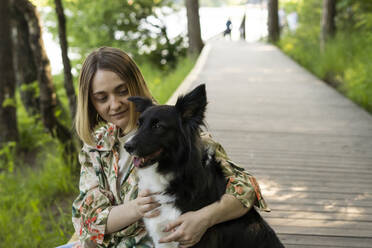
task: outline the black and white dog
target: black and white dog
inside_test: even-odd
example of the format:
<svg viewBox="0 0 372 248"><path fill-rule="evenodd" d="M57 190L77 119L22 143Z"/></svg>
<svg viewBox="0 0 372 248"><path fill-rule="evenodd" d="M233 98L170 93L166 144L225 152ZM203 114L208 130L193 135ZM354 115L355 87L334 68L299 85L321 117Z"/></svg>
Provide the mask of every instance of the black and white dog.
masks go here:
<svg viewBox="0 0 372 248"><path fill-rule="evenodd" d="M155 198L162 204L160 208L161 214L157 217L144 219L146 227L157 248L177 247L176 243L159 244L158 240L165 235L162 231L168 222L173 220L183 213L190 211L195 211L219 200L225 192L227 181L223 174L220 163L213 157L209 157L200 139L201 128L204 124L204 115L207 103L205 85L200 85L185 96L179 97L175 106L163 105L154 105L151 99L140 97L132 97L128 99L134 103L137 111L141 113L138 124L138 130L134 135L125 145L125 149L134 156L134 165L138 168L139 184L139 189L148 189L154 192L163 192ZM198 244L193 247L216 248L239 248L243 247L258 248L275 248L284 247L272 229L263 219L255 209L251 208L247 214L239 218L216 225L209 229Z"/></svg>

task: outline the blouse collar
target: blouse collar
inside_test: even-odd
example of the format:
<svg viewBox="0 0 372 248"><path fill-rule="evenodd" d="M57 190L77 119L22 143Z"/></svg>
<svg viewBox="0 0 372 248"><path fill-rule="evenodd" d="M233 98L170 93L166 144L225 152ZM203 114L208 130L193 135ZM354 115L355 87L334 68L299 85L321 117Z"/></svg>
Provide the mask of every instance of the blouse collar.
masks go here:
<svg viewBox="0 0 372 248"><path fill-rule="evenodd" d="M96 144L94 148L95 149L99 151L111 151L116 142L118 142L118 137L120 133L120 128L111 123L107 123L107 124L99 128L95 131L95 138Z"/></svg>

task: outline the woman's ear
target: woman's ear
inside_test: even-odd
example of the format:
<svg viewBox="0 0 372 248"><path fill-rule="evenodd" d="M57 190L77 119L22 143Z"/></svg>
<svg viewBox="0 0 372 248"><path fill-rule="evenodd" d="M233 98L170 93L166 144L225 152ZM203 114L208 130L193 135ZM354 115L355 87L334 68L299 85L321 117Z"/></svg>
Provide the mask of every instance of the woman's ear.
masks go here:
<svg viewBox="0 0 372 248"><path fill-rule="evenodd" d="M152 100L148 98L144 97L134 96L133 97L129 97L128 100L134 103L136 111L141 113L147 109L148 107L153 106Z"/></svg>

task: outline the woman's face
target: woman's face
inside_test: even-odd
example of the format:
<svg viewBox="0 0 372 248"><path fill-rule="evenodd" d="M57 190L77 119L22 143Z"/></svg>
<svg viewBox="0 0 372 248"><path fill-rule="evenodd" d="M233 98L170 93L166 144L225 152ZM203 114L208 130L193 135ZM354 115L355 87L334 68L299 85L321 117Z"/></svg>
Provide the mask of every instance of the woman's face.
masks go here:
<svg viewBox="0 0 372 248"><path fill-rule="evenodd" d="M119 127L123 130L125 130L127 126L129 121L130 111L130 107L128 99L129 95L129 91L127 85L118 75L111 71L103 70L98 70L95 75L92 82L90 96L91 101L96 110L101 117L108 122L112 123Z"/></svg>

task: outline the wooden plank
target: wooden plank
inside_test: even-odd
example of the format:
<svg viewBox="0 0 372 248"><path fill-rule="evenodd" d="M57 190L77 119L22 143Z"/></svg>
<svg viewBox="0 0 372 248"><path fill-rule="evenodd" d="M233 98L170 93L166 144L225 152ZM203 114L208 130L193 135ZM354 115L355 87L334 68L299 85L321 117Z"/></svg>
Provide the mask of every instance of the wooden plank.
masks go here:
<svg viewBox="0 0 372 248"><path fill-rule="evenodd" d="M289 181L288 177L280 176L282 177L273 177L267 174L263 175L255 173L251 171L248 172L252 174L253 174L260 183L261 185L264 179L267 183L268 181L270 185L273 184L278 186L283 185L285 185L290 183L294 185L299 184L312 185L310 184L327 185L331 185L330 188L337 187L345 187L345 181L340 180L336 181L332 180L327 180L316 178L313 179L309 178L305 178L307 179L302 178L292 177ZM360 185L360 189L366 188L367 189L363 192L370 192L369 188L372 188L368 186L371 185L367 182L365 182L361 183L356 181L348 181L347 184L348 187L359 187Z"/></svg>
<svg viewBox="0 0 372 248"><path fill-rule="evenodd" d="M283 202L304 204L315 205L351 205L365 207L372 207L372 202L371 195L363 193L355 194L346 194L331 192L315 192L303 191L299 192L295 191L274 190L270 192L262 189L264 196L272 201L277 202Z"/></svg>
<svg viewBox="0 0 372 248"><path fill-rule="evenodd" d="M340 182L344 182L345 184L346 185L350 183L355 184L361 183L362 184L370 184L370 183L372 179L366 178L349 177L346 175L343 177L338 177L331 174L327 174L312 173L310 176L309 174L293 173L278 172L278 173L273 172L269 172L261 173L254 171L254 175L258 177L267 177L271 180L273 180L290 181L290 179L301 180L307 180L319 182L327 181Z"/></svg>
<svg viewBox="0 0 372 248"><path fill-rule="evenodd" d="M320 245L304 245L300 244L302 245L296 244L285 244L284 242L285 247L288 248L343 248L346 246L336 246ZM347 247L350 248L358 248L357 246L353 246L351 247Z"/></svg>
<svg viewBox="0 0 372 248"><path fill-rule="evenodd" d="M325 173L333 173L337 174L344 175L345 173L353 175L365 175L372 176L372 169L360 169L351 167L347 168L336 168L321 166L308 166L310 165L302 166L304 165L299 166L298 164L293 164L283 163L281 164L276 161L275 164L269 163L264 163L261 161L256 161L256 162L258 166L251 166L251 167L256 169L257 170L263 170L267 171L267 170L271 171L272 170L276 171L277 170L292 171L311 172L315 171Z"/></svg>
<svg viewBox="0 0 372 248"><path fill-rule="evenodd" d="M311 219L298 218L288 219L283 218L265 217L266 220L273 225L282 226L291 226L302 227L312 229L318 228L319 227L324 228L342 230L348 230L350 231L348 235L361 237L359 235L362 235L362 237L372 237L372 222L361 222L352 220L344 221L339 220L327 221L329 220ZM354 230L358 235L352 235ZM351 227L353 230L349 230Z"/></svg>
<svg viewBox="0 0 372 248"><path fill-rule="evenodd" d="M315 226L304 226L300 224L302 223L296 222L290 222L294 225L290 225L287 221L282 221L279 223L280 220L270 219L266 219L268 223L272 226L274 230L278 233L292 234L311 235L341 236L346 237L372 238L371 229L355 229L355 226L348 226L348 228L339 228L325 225Z"/></svg>
<svg viewBox="0 0 372 248"><path fill-rule="evenodd" d="M324 164L338 162L340 167L348 168L349 162L350 162L352 166L368 168L370 165L369 161L371 161L372 157L368 156L359 155L353 155L345 156L345 154L330 154L327 156L321 152L316 151L310 152L305 153L296 149L278 150L268 147L264 150L260 150L256 148L242 147L234 145L234 146L221 144L230 152L228 154L231 156L248 156L252 159L253 158L258 159L267 160L271 159L279 161L297 161L304 162L308 165L320 164Z"/></svg>
<svg viewBox="0 0 372 248"><path fill-rule="evenodd" d="M347 215L348 214L366 214L370 215L371 213L370 209L361 207L349 206L340 206L332 205L328 206L310 205L298 205L283 203L273 203L270 201L268 201L269 206L273 211L278 210L299 211L308 211L316 213L323 213L336 212L338 213Z"/></svg>
<svg viewBox="0 0 372 248"><path fill-rule="evenodd" d="M299 164L291 164L281 165L274 162L270 165L261 164L255 160L254 164L244 165L238 161L239 162L234 162L244 167L248 168L248 170L254 170L260 172L274 172L278 173L279 172L283 172L287 173L290 172L294 172L302 174L310 173L327 174L339 176L343 176L354 177L354 176L364 178L362 177L368 178L372 176L372 173L366 170L351 168L343 170L335 169L330 169L326 170L308 166L306 166ZM304 170L300 169L305 166ZM326 166L328 165L323 165Z"/></svg>
<svg viewBox="0 0 372 248"><path fill-rule="evenodd" d="M257 144L254 146L247 144L247 146L243 147L239 146L240 141L239 143L222 145L230 150L229 154L240 155L248 155L252 157L263 159L273 159L281 161L292 160L304 160L308 164L321 163L325 163L338 161L341 167L348 167L346 162L353 161L353 165L358 166L366 166L370 165L368 161L372 160L371 156L359 154L336 153L331 150L327 153L323 150L306 151L299 149L302 145L304 149L311 148L304 144L293 144L294 148L278 149L274 147L267 146L260 148L256 146ZM248 141L243 142L248 143Z"/></svg>
<svg viewBox="0 0 372 248"><path fill-rule="evenodd" d="M350 203L340 202L330 201L326 200L322 201L316 201L312 202L312 201L306 198L307 199L301 199L295 200L297 199L287 200L277 200L270 198L264 198L267 199L267 203L271 206L275 207L281 205L283 205L295 207L302 207L306 208L308 207L312 207L316 208L320 210L335 209L359 209L359 211L368 212L372 212L372 208L370 204L366 204L360 203L356 204L351 201Z"/></svg>
<svg viewBox="0 0 372 248"><path fill-rule="evenodd" d="M347 221L368 222L372 222L372 214L364 213L348 213L348 214L336 212L322 212L304 211L300 210L296 211L292 210L284 210L272 209L272 211L268 213L264 212L260 214L264 217L273 218L296 219L305 219L322 220L331 221L336 220Z"/></svg>
<svg viewBox="0 0 372 248"><path fill-rule="evenodd" d="M268 204L275 206L279 205L284 204L292 206L312 206L317 207L321 209L325 209L338 207L339 208L357 208L372 212L372 209L371 202L357 202L350 200L351 201L333 200L325 199L321 200L305 198L301 199L301 198L288 199L285 197L278 200L278 197L277 199L265 197L265 199L267 199Z"/></svg>
<svg viewBox="0 0 372 248"><path fill-rule="evenodd" d="M257 179L262 189L267 188L268 190L274 188L287 190L288 189L295 191L300 191L310 189L315 191L328 192L331 190L334 192L343 192L346 194L353 193L368 192L372 189L372 185L368 184L349 184L345 188L345 182L339 182L325 181L321 182L307 181L302 181L293 179L293 180L279 183L268 179L264 177L256 178Z"/></svg>
<svg viewBox="0 0 372 248"><path fill-rule="evenodd" d="M280 150L270 147L266 147L266 149L260 149L256 147L251 147L247 146L241 147L238 143L233 145L225 144L227 145L222 144L224 148L229 151L228 154L233 157L242 156L248 156L252 159L260 159L264 161L266 160L283 161L283 162L290 161L303 162L309 165L324 164L338 162L333 165L342 168L348 168L351 166L367 168L370 168L371 164L372 157L369 156L356 154L347 156L341 153L331 153L327 155L320 151L306 151L306 152L293 148L288 149L284 150ZM299 144L293 144L294 146Z"/></svg>
<svg viewBox="0 0 372 248"><path fill-rule="evenodd" d="M323 246L330 247L339 247L348 248L352 247L365 248L370 248L372 243L372 238L345 237L335 236L311 235L302 235L294 234L296 235L286 234L278 234L280 239L288 248L288 245L293 245L293 247L301 247L308 246L319 247Z"/></svg>

